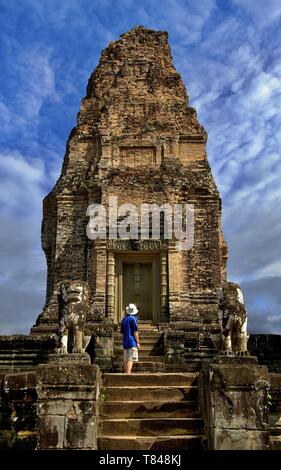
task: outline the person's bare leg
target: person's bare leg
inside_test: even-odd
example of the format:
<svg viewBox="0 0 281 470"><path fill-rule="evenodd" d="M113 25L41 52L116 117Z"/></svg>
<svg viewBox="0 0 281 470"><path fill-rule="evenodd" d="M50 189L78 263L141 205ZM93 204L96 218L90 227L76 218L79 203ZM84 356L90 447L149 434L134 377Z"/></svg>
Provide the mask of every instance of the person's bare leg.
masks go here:
<svg viewBox="0 0 281 470"><path fill-rule="evenodd" d="M130 374L132 369L133 363L133 361L127 361L125 362L124 363L124 373Z"/></svg>

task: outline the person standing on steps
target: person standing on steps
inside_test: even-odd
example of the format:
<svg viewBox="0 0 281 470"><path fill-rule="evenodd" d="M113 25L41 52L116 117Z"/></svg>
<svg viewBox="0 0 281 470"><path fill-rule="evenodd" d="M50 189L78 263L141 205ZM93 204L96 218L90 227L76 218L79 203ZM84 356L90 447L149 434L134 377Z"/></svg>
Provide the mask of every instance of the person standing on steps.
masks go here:
<svg viewBox="0 0 281 470"><path fill-rule="evenodd" d="M136 305L131 302L126 308L126 314L122 320L121 325L121 332L123 335L124 362L124 373L130 374L132 369L133 363L138 361L138 350L140 349L140 345L138 331L138 325L136 317L135 317L138 312Z"/></svg>

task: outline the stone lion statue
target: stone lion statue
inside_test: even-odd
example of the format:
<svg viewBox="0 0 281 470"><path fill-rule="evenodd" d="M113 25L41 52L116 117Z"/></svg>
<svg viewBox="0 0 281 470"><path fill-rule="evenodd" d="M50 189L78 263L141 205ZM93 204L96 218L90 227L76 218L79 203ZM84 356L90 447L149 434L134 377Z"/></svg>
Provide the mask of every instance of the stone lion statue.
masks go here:
<svg viewBox="0 0 281 470"><path fill-rule="evenodd" d="M86 319L89 308L89 290L86 282L80 281L65 281L60 284L60 311L59 344L58 352L62 354L71 353L83 353L90 341L91 337L91 331L85 328Z"/></svg>
<svg viewBox="0 0 281 470"><path fill-rule="evenodd" d="M216 348L220 350L224 354L230 354L247 355L247 342L249 337L247 334L247 313L241 289L236 283L228 282L218 289L219 315L219 321L221 329L221 333L212 336L212 340Z"/></svg>

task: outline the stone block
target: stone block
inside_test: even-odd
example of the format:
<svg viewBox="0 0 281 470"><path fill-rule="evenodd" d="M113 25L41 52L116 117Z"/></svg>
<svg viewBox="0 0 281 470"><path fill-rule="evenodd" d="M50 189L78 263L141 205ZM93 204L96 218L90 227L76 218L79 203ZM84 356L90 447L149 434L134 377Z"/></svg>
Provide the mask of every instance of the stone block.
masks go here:
<svg viewBox="0 0 281 470"><path fill-rule="evenodd" d="M263 366L259 366L254 363L248 363L238 358L236 365L234 359L230 361L227 357L224 364L222 357L219 364L213 363L203 368L199 375L199 385L200 407L203 417L210 449L240 449L269 448L269 431L267 398L270 381L268 370Z"/></svg>
<svg viewBox="0 0 281 470"><path fill-rule="evenodd" d="M64 448L85 449L96 449L97 418L96 420L97 411L96 402L99 396L100 382L100 371L98 366L78 363L50 363L40 367L38 371L38 404L39 426L39 449L60 449Z"/></svg>
<svg viewBox="0 0 281 470"><path fill-rule="evenodd" d="M47 401L43 401L39 403L38 408L38 413L40 416L47 415L61 415L63 416L68 414L73 413L78 416L82 414L90 414L95 415L96 411L96 402L91 400L67 399L50 399Z"/></svg>
<svg viewBox="0 0 281 470"><path fill-rule="evenodd" d="M65 425L65 416L60 416L46 415L42 417L39 417L38 422L39 438L38 445L38 449L63 449L64 445Z"/></svg>
<svg viewBox="0 0 281 470"><path fill-rule="evenodd" d="M4 392L13 391L17 390L18 391L25 391L28 389L34 388L35 390L36 384L36 374L33 372L17 372L19 373L14 372L16 373L11 373L5 374L3 382L3 386Z"/></svg>
<svg viewBox="0 0 281 470"><path fill-rule="evenodd" d="M64 448L69 449L87 449L95 450L97 447L96 441L97 433L97 421L96 417L92 415L84 414L77 415L68 413L66 416L65 429L65 437Z"/></svg>
<svg viewBox="0 0 281 470"><path fill-rule="evenodd" d="M113 350L111 347L110 349L106 348L99 348L97 349L96 350L96 359L99 358L103 358L103 357L107 358L111 358L113 355Z"/></svg>
<svg viewBox="0 0 281 470"><path fill-rule="evenodd" d="M39 387L43 384L54 385L65 385L70 384L73 386L76 384L80 386L83 385L88 385L95 386L100 376L100 372L98 367L94 365L89 365L77 363L64 363L60 364L53 363L49 364L45 364L38 367L37 372L37 383Z"/></svg>
<svg viewBox="0 0 281 470"><path fill-rule="evenodd" d="M90 364L90 358L89 354L85 353L80 354L74 353L68 354L64 354L52 353L54 354L49 354L48 359L48 363L62 363L67 364L69 363Z"/></svg>
<svg viewBox="0 0 281 470"><path fill-rule="evenodd" d="M101 336L103 337L99 337L98 344L98 345L97 349L102 348L113 348L114 341L112 336Z"/></svg>
<svg viewBox="0 0 281 470"><path fill-rule="evenodd" d="M98 396L98 389L90 386L86 387L85 386L81 387L76 386L74 387L68 386L60 387L56 388L55 386L51 387L42 388L40 391L38 389L38 402L41 403L46 400L66 400L64 399L71 400L96 400Z"/></svg>
<svg viewBox="0 0 281 470"><path fill-rule="evenodd" d="M267 431L262 431L242 429L215 429L213 432L213 442L212 449L227 450L269 450L270 446Z"/></svg>
<svg viewBox="0 0 281 470"><path fill-rule="evenodd" d="M103 370L111 370L113 361L112 362L112 358L104 357L97 357L94 362Z"/></svg>

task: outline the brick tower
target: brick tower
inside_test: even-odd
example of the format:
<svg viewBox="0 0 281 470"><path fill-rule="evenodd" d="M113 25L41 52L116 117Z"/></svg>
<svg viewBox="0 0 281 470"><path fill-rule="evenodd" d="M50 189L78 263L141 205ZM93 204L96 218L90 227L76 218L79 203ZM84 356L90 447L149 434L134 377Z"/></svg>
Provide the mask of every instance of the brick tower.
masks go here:
<svg viewBox="0 0 281 470"><path fill-rule="evenodd" d="M87 282L91 300L86 324L92 329L98 324L118 324L123 313L124 305L131 301L138 304L140 311L140 321L156 324L170 324L174 328L192 332L195 347L218 327L217 288L226 281L227 248L221 230L221 201L208 163L205 149L207 134L197 120L196 111L188 105L188 97L183 81L173 65L167 33L137 27L120 36L120 40L113 42L102 52L99 64L89 79L86 97L82 100L77 125L69 135L61 174L54 188L44 200L42 232L42 244L46 257L48 269L46 304L31 333L50 332L57 328L59 315L59 286L64 279ZM129 202L139 208L142 203L192 204L194 208L194 244L191 250L178 250L174 239L122 239L90 240L85 233L89 218L86 213L89 204L98 203L107 206L111 196L118 197L118 205Z"/></svg>

